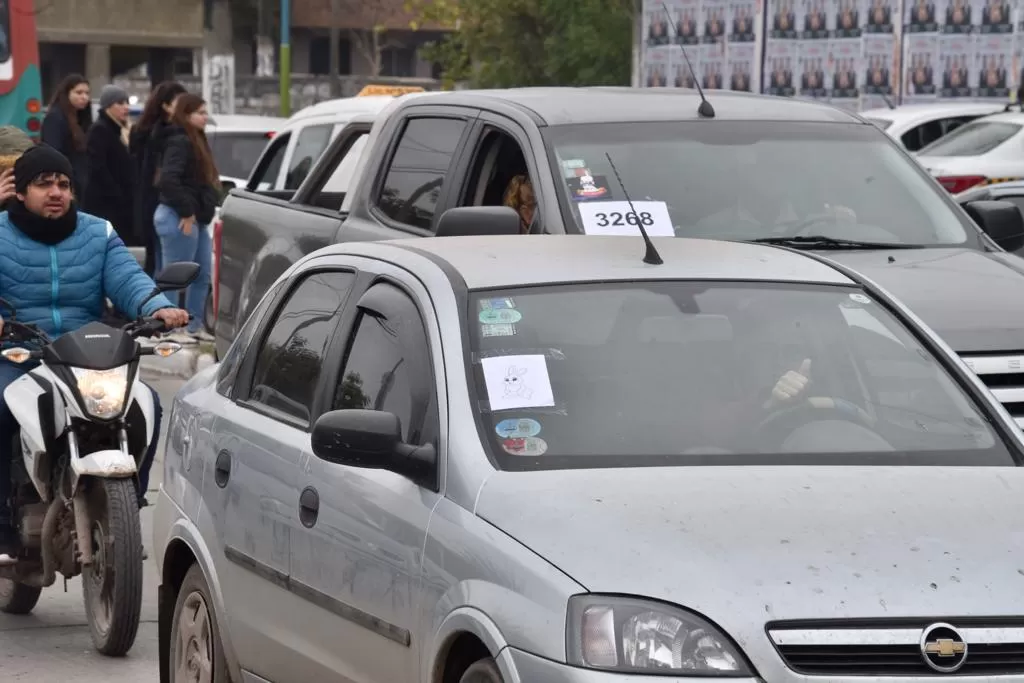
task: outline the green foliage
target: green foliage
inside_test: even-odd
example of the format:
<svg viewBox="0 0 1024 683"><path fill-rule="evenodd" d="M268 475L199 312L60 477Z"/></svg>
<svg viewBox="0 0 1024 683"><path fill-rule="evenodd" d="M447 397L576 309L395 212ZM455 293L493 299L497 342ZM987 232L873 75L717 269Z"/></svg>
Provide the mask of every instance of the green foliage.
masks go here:
<svg viewBox="0 0 1024 683"><path fill-rule="evenodd" d="M446 82L468 81L473 87L628 85L630 81L635 0L460 0L409 0L406 7L417 19L410 25L415 29L428 25L437 25L451 31L446 37L424 49L424 58L441 64Z"/></svg>

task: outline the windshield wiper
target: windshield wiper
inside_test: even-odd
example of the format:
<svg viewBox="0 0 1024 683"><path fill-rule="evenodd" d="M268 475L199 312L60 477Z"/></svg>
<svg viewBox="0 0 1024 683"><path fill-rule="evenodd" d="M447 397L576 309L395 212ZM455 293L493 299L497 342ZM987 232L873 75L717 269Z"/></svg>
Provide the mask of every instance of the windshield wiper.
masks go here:
<svg viewBox="0 0 1024 683"><path fill-rule="evenodd" d="M795 248L831 250L848 249L854 250L911 249L923 248L919 245L863 241L855 240L834 238L821 235L812 235L808 236L776 236L746 240L752 242L788 246Z"/></svg>

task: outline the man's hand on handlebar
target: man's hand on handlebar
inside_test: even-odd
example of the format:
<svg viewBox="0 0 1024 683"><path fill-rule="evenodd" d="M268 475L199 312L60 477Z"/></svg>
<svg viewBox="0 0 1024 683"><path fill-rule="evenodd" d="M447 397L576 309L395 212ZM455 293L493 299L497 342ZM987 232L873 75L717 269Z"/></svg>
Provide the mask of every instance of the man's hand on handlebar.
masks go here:
<svg viewBox="0 0 1024 683"><path fill-rule="evenodd" d="M156 311L152 317L163 322L167 330L170 330L186 326L189 321L189 315L187 311L177 308L164 308ZM2 331L2 323L0 323L0 331Z"/></svg>

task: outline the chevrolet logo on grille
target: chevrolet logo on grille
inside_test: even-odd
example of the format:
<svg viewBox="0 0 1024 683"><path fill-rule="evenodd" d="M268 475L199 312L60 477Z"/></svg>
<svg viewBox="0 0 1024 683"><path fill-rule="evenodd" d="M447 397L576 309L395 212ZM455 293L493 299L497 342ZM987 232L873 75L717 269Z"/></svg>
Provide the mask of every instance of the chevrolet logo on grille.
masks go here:
<svg viewBox="0 0 1024 683"><path fill-rule="evenodd" d="M958 642L951 639L939 639L925 644L925 653L932 654L945 658L951 657L962 654L966 651L966 644L962 642Z"/></svg>
<svg viewBox="0 0 1024 683"><path fill-rule="evenodd" d="M967 660L968 645L954 627L948 624L939 623L929 626L923 630L920 642L920 650L925 663L934 670L941 673L953 673L963 667Z"/></svg>

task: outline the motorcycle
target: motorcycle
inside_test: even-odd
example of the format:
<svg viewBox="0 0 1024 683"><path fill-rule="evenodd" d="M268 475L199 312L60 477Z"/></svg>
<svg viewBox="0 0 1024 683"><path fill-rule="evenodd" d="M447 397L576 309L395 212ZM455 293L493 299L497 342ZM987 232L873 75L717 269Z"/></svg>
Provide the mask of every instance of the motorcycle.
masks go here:
<svg viewBox="0 0 1024 683"><path fill-rule="evenodd" d="M145 347L136 340L167 331L161 321L140 316L143 305L161 293L184 289L198 277L199 265L184 261L168 267L155 277L157 286L143 303L135 320L119 328L94 321L53 341L36 326L19 322L12 305L0 298L0 305L9 311L0 340L20 345L0 351L0 355L13 363L39 362L37 366L9 385L3 395L20 428L17 434L0 436L14 439L15 458L12 464L12 512L20 544L16 564L0 568L0 613L27 614L35 607L43 588L53 585L58 571L67 579L82 574L85 609L94 647L104 655L123 656L132 648L137 634L142 603L143 555L136 476L154 434L154 406L151 391L139 380L139 360L143 355L171 356L182 347L166 339Z"/></svg>

